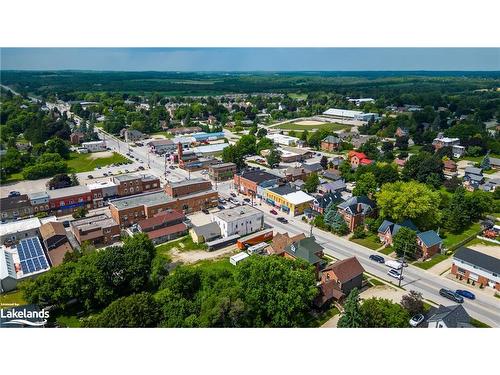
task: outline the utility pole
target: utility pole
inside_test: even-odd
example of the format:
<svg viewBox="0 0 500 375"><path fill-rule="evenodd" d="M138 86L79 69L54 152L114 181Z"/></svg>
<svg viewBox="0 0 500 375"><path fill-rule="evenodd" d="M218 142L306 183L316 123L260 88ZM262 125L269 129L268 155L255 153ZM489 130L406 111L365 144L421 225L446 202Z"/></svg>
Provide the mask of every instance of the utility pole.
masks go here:
<svg viewBox="0 0 500 375"><path fill-rule="evenodd" d="M403 278L403 273L405 261L406 252L407 248L407 244L405 242L403 257L402 267L401 268L399 282L398 286L401 287L401 283Z"/></svg>

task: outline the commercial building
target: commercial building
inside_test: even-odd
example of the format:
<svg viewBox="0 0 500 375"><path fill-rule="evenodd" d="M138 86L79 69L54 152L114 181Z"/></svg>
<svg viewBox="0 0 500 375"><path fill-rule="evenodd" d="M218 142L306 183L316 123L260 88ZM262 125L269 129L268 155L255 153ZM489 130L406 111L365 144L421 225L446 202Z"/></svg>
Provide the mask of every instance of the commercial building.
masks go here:
<svg viewBox="0 0 500 375"><path fill-rule="evenodd" d="M71 221L71 229L79 244L81 244L85 241L95 245L101 244L108 245L119 240L120 238L120 228L117 222L112 218L110 218L104 214L102 214Z"/></svg>
<svg viewBox="0 0 500 375"><path fill-rule="evenodd" d="M71 187L53 190L50 191L49 196L49 202L50 210L54 212L57 215L63 215L70 214L81 207L88 209L93 208L93 203L92 194L89 188L85 184Z"/></svg>
<svg viewBox="0 0 500 375"><path fill-rule="evenodd" d="M125 129L121 129L120 134L121 137L125 139L125 142L135 142L141 140L144 136L144 134L137 130L123 128Z"/></svg>
<svg viewBox="0 0 500 375"><path fill-rule="evenodd" d="M65 254L73 251L72 247L67 236L65 228L61 222L50 222L43 224L40 228L40 234L46 249L51 266L56 266L62 264Z"/></svg>
<svg viewBox="0 0 500 375"><path fill-rule="evenodd" d="M186 216L181 212L173 210L167 210L157 214L153 217L139 221L137 225L138 230L145 233L154 244L159 244L186 235L188 231L188 228L184 222Z"/></svg>
<svg viewBox="0 0 500 375"><path fill-rule="evenodd" d="M464 247L462 247L457 250L453 256L453 262L451 270L451 274L454 275L458 279L470 282L473 285L477 285L485 287L490 287L500 291L500 257L498 254L498 248L492 247L492 251L486 250L481 252Z"/></svg>
<svg viewBox="0 0 500 375"><path fill-rule="evenodd" d="M145 192L159 190L160 188L160 182L159 178L153 175L148 174L134 175L129 174L127 175L121 175L113 177L113 181L117 186L118 196L122 197L135 194L139 194Z"/></svg>
<svg viewBox="0 0 500 375"><path fill-rule="evenodd" d="M377 120L381 117L375 113L364 113L361 111L349 110L343 109L331 108L323 112L323 115L328 116L333 118L344 119L364 121L369 121L372 119Z"/></svg>
<svg viewBox="0 0 500 375"><path fill-rule="evenodd" d="M33 278L49 270L50 268L48 261L38 237L30 237L22 240L15 246L9 248L2 245L0 248L0 292L4 293L16 289L18 282L29 278Z"/></svg>
<svg viewBox="0 0 500 375"><path fill-rule="evenodd" d="M213 141L221 139L223 139L225 136L224 132L217 132L211 133L202 132L198 133L194 133L189 136L193 138L194 138L195 142L202 142Z"/></svg>
<svg viewBox="0 0 500 375"><path fill-rule="evenodd" d="M245 170L238 174L235 174L233 179L234 185L237 191L241 193L246 195L253 196L262 197L262 191L259 195L259 187L266 186L271 186L278 185L281 181L281 177L259 169L254 169L250 170Z"/></svg>
<svg viewBox="0 0 500 375"><path fill-rule="evenodd" d="M375 99L371 98L349 98L348 101L357 105L358 106L359 106L364 103L371 103L375 102Z"/></svg>
<svg viewBox="0 0 500 375"><path fill-rule="evenodd" d="M314 197L300 190L297 191L292 185L283 185L278 187L265 189L266 202L278 208L282 211L293 216L299 215L309 208L311 203L314 201Z"/></svg>
<svg viewBox="0 0 500 375"><path fill-rule="evenodd" d="M40 219L35 217L23 220L20 220L2 224L0 224L0 244L10 245L16 243L21 240L26 238L38 236L40 234L39 229L42 224L50 221L54 221L57 219L53 216Z"/></svg>
<svg viewBox="0 0 500 375"><path fill-rule="evenodd" d="M313 153L312 151L305 149L293 148L295 147L293 147L284 146L278 149L281 153L281 161L285 163L299 162L303 161L312 157Z"/></svg>
<svg viewBox="0 0 500 375"><path fill-rule="evenodd" d="M262 212L248 205L245 205L225 210L212 214L212 221L218 224L221 230L222 237L227 237L238 234L238 235L242 236L261 230L264 224L264 217Z"/></svg>
<svg viewBox="0 0 500 375"><path fill-rule="evenodd" d="M88 152L95 152L106 151L107 148L106 143L105 141L93 141L91 142L84 142L82 143L82 147L88 150Z"/></svg>
<svg viewBox="0 0 500 375"><path fill-rule="evenodd" d="M168 132L173 135L178 136L176 135L190 134L194 133L201 132L202 128L197 126L192 126L194 127L180 127L169 129Z"/></svg>
<svg viewBox="0 0 500 375"><path fill-rule="evenodd" d="M170 182L165 185L164 190L167 195L174 198L179 197L185 196L190 194L202 191L210 190L212 187L211 182L200 178L195 178L195 179L179 181L180 182Z"/></svg>
<svg viewBox="0 0 500 375"><path fill-rule="evenodd" d="M104 199L114 198L118 196L118 187L119 185L111 180L112 181L103 181L87 184L87 186L90 190L93 198L93 204L94 208L102 207L104 203L103 204Z"/></svg>
<svg viewBox="0 0 500 375"><path fill-rule="evenodd" d="M143 219L152 217L166 209L170 209L184 212L186 214L196 212L206 208L216 207L218 202L218 192L211 190L207 190L175 198L167 195L162 191L152 192L111 200L109 204L111 215L121 227L127 227L138 222Z"/></svg>
<svg viewBox="0 0 500 375"><path fill-rule="evenodd" d="M150 152L152 152L157 154L162 155L166 153L171 153L175 151L177 146L176 145L172 140L168 139L164 139L160 140L154 140L147 143L147 145L149 148Z"/></svg>
<svg viewBox="0 0 500 375"><path fill-rule="evenodd" d="M437 150L443 147L448 147L459 146L460 144L460 139L458 138L454 138L442 137L442 136L434 139L432 145L433 143L434 148Z"/></svg>
<svg viewBox="0 0 500 375"><path fill-rule="evenodd" d="M194 147L192 150L198 157L202 157L215 156L221 154L224 149L225 148L229 146L229 143L216 143L210 145Z"/></svg>
<svg viewBox="0 0 500 375"><path fill-rule="evenodd" d="M6 221L29 216L33 214L33 209L30 201L27 194L25 194L10 197L2 198L0 200L1 220Z"/></svg>
<svg viewBox="0 0 500 375"><path fill-rule="evenodd" d="M281 134L277 133L273 134L267 134L266 137L267 138L271 140L276 144L287 146L295 146L299 140L299 138Z"/></svg>
<svg viewBox="0 0 500 375"><path fill-rule="evenodd" d="M49 206L49 201L50 197L48 193L45 191L41 191L43 192L39 192L29 193L28 196L31 205L33 209L33 214L35 214L39 212L44 212L49 211L50 207Z"/></svg>
<svg viewBox="0 0 500 375"><path fill-rule="evenodd" d="M209 168L209 178L214 181L223 181L228 180L233 178L236 173L237 169L236 164L231 162L227 162L229 163L224 163L212 165Z"/></svg>

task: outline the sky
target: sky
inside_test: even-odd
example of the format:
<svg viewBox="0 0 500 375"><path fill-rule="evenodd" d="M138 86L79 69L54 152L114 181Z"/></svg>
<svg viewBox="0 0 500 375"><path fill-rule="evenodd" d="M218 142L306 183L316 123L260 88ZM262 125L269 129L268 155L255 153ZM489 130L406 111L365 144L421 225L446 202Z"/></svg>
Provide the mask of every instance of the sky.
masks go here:
<svg viewBox="0 0 500 375"><path fill-rule="evenodd" d="M500 71L500 48L1 48L0 53L0 65L2 70L89 70L122 71L371 71L410 71L414 70L441 71L451 70L458 71Z"/></svg>

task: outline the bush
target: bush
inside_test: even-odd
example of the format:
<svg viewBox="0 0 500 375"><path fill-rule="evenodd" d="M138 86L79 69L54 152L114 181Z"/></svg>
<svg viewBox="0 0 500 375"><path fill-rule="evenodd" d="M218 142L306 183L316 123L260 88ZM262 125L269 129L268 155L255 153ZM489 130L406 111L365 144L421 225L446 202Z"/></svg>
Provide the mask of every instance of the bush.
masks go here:
<svg viewBox="0 0 500 375"><path fill-rule="evenodd" d="M356 239L365 238L366 236L366 234L363 226L361 225L354 229L352 238Z"/></svg>

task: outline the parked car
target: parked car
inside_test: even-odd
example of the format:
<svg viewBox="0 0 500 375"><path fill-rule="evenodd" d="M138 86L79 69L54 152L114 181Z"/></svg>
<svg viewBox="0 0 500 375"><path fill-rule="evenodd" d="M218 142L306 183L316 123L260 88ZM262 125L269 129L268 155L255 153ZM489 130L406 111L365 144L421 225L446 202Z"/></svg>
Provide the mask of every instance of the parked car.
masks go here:
<svg viewBox="0 0 500 375"><path fill-rule="evenodd" d="M223 210L226 208L224 206L220 205L218 207L219 210Z"/></svg>
<svg viewBox="0 0 500 375"><path fill-rule="evenodd" d="M203 211L202 212L205 214L209 214L209 210L205 208L201 210Z"/></svg>
<svg viewBox="0 0 500 375"><path fill-rule="evenodd" d="M369 256L369 259L377 262L380 263L384 264L385 263L385 259L382 256L373 254Z"/></svg>
<svg viewBox="0 0 500 375"><path fill-rule="evenodd" d="M125 169L125 173L129 173L129 170L127 169Z"/></svg>
<svg viewBox="0 0 500 375"><path fill-rule="evenodd" d="M235 198L236 196L236 194L234 193L230 193L231 196Z"/></svg>
<svg viewBox="0 0 500 375"><path fill-rule="evenodd" d="M70 226L70 221L63 221L63 225L66 229L67 228Z"/></svg>
<svg viewBox="0 0 500 375"><path fill-rule="evenodd" d="M243 201L248 202L252 201L248 198L244 198Z"/></svg>
<svg viewBox="0 0 500 375"><path fill-rule="evenodd" d="M458 294L450 289L443 288L439 290L439 294L442 296L451 300L458 303L463 303L463 297Z"/></svg>
<svg viewBox="0 0 500 375"><path fill-rule="evenodd" d="M106 177L109 175L107 173L103 173L103 176Z"/></svg>
<svg viewBox="0 0 500 375"><path fill-rule="evenodd" d="M8 198L9 197L20 196L20 192L18 191L13 191L9 192Z"/></svg>
<svg viewBox="0 0 500 375"><path fill-rule="evenodd" d="M140 170L144 170L144 167L143 166L139 166L138 169Z"/></svg>
<svg viewBox="0 0 500 375"><path fill-rule="evenodd" d="M455 293L463 297L473 300L475 299L475 295L473 293L466 290L456 290Z"/></svg>
<svg viewBox="0 0 500 375"><path fill-rule="evenodd" d="M398 280L403 280L404 278L398 271L394 269L390 269L387 273L388 275L397 279Z"/></svg>
<svg viewBox="0 0 500 375"><path fill-rule="evenodd" d="M87 178L89 179L93 179L93 176L92 175L88 175Z"/></svg>
<svg viewBox="0 0 500 375"><path fill-rule="evenodd" d="M273 209L271 209L270 212L271 214L276 215L277 215L277 211Z"/></svg>
<svg viewBox="0 0 500 375"><path fill-rule="evenodd" d="M278 217L277 220L282 223L285 224L289 223L288 222L288 221L287 219L282 217Z"/></svg>
<svg viewBox="0 0 500 375"><path fill-rule="evenodd" d="M170 166L168 167L172 170L175 170L175 166Z"/></svg>
<svg viewBox="0 0 500 375"><path fill-rule="evenodd" d="M411 318L409 322L411 327L416 327L423 322L425 318L423 314L417 314Z"/></svg>

